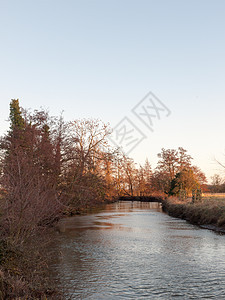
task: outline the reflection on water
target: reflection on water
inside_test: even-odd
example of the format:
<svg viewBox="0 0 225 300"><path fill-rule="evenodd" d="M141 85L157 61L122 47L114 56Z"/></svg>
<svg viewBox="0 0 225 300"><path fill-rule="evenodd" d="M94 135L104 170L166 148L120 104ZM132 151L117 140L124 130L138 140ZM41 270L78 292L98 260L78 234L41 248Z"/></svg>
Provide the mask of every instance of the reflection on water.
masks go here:
<svg viewBox="0 0 225 300"><path fill-rule="evenodd" d="M52 273L59 286L64 290L64 299L170 299L174 297L181 299L225 299L225 236L221 236L213 232L201 229L182 220L172 218L161 212L160 204L156 203L126 202L120 202L108 205L101 212L84 216L78 216L62 220L59 226L59 233L54 246L61 254L52 264Z"/></svg>

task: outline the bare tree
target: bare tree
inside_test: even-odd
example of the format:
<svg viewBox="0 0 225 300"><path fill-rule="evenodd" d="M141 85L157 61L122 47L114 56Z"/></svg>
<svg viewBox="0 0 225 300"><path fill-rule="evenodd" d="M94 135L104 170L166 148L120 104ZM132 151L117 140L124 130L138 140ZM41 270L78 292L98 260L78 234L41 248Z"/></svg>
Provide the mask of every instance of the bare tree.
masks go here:
<svg viewBox="0 0 225 300"><path fill-rule="evenodd" d="M162 149L161 153L157 154L160 159L158 162L158 164L157 168L159 171L163 171L167 173L169 177L170 181L175 177L176 173L180 171L185 168L189 168L191 166L191 162L192 158L191 156L187 154L187 150L186 150L179 146L178 150L174 149Z"/></svg>
<svg viewBox="0 0 225 300"><path fill-rule="evenodd" d="M101 152L101 149L108 146L108 142L107 138L111 132L111 131L108 125L99 120L83 119L81 120L76 120L71 123L72 137L74 139L76 154L76 158L79 162L80 174L84 174L88 170L94 170L96 167L96 163L100 158L99 152Z"/></svg>
<svg viewBox="0 0 225 300"><path fill-rule="evenodd" d="M70 123L69 130L70 128L70 146L69 144L70 153L67 157L63 174L64 180L64 192L71 205L71 209L75 206L80 208L85 207L98 201L102 201L106 195L106 188L107 184L105 179L105 175L103 171L105 166L109 169L109 161L107 167L106 163L109 156L107 156L108 140L107 138L111 131L108 125L98 120L82 119L84 120L76 120ZM109 173L108 178L109 180Z"/></svg>

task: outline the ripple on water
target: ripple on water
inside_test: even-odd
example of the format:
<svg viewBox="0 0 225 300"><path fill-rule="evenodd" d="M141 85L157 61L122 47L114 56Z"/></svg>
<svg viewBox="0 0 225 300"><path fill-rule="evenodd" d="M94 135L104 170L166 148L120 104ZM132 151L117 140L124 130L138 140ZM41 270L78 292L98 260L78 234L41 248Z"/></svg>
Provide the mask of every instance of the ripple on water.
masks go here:
<svg viewBox="0 0 225 300"><path fill-rule="evenodd" d="M64 221L64 231L60 233L57 239L56 249L62 252L61 258L52 266L58 284L65 292L65 299L169 299L173 298L182 299L225 299L225 236L219 236L212 232L201 229L182 220L172 218L161 212L158 206L144 205L126 202L107 206L105 211L87 216L80 216Z"/></svg>

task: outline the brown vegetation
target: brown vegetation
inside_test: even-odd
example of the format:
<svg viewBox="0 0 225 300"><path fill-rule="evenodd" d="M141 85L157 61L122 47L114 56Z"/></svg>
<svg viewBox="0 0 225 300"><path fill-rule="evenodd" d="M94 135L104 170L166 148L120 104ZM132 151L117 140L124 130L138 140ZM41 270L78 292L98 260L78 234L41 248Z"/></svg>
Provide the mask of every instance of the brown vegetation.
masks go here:
<svg viewBox="0 0 225 300"><path fill-rule="evenodd" d="M225 199L208 198L204 198L201 202L192 203L190 198L188 201L184 202L181 201L176 198L169 198L163 202L163 210L173 217L181 218L186 220L194 224L203 225L212 225L216 227L221 227L224 231L225 227Z"/></svg>
<svg viewBox="0 0 225 300"><path fill-rule="evenodd" d="M1 261L0 265L2 268L0 289L4 295L27 295L30 300L39 288L31 288L33 280L29 272L32 259L27 251L29 242L37 240L37 234L50 227L63 215L69 215L83 211L107 201L113 201L121 196L148 196L172 194L177 194L181 188L188 191L201 185L205 180L204 174L197 168L191 165L191 157L184 148L172 149L163 149L159 155L159 161L156 169L152 170L148 159L143 166L137 166L132 159L117 149L112 149L108 143L108 137L111 132L109 125L97 120L84 119L71 122L65 122L62 117L51 117L47 111L37 110L31 113L20 108L18 100L12 100L10 104L10 128L7 134L0 140L0 186L1 190L0 213L0 222L2 245L2 255L7 257L7 249L13 249L14 253L23 253L24 257L20 256L18 260L13 258L14 266L20 270L18 275L14 272L9 272L10 266ZM30 262L25 264L25 256ZM42 285L40 277L36 281ZM37 255L33 260L38 261ZM22 262L23 267L18 265ZM47 293L43 290L43 295Z"/></svg>
<svg viewBox="0 0 225 300"><path fill-rule="evenodd" d="M61 295L54 283L50 281L48 274L48 263L46 253L46 248L47 246L45 242L43 244L43 238L37 237L31 243L24 245L18 249L4 241L0 241L0 300L7 299L62 299Z"/></svg>

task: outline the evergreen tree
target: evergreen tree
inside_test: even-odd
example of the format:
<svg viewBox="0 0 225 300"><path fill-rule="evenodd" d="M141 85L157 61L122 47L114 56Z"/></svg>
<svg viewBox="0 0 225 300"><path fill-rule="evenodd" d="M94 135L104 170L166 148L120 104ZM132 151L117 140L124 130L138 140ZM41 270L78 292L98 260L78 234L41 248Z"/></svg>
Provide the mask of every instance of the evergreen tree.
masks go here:
<svg viewBox="0 0 225 300"><path fill-rule="evenodd" d="M10 116L9 116L11 124L10 123L10 128L12 132L15 129L20 129L20 130L24 129L25 125L24 119L23 119L21 111L19 104L19 100L13 99L12 98L10 105Z"/></svg>

